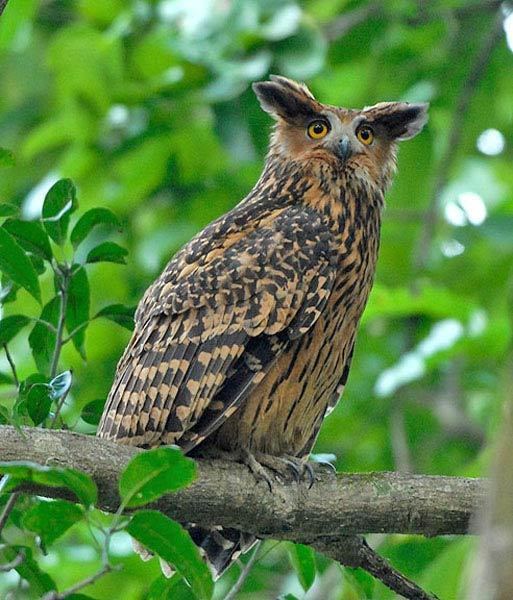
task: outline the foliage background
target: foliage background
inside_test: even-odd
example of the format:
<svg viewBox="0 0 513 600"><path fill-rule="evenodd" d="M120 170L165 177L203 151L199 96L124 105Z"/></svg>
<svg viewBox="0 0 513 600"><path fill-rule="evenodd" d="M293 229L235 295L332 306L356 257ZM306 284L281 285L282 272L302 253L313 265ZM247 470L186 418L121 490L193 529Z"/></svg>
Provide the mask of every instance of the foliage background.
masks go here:
<svg viewBox="0 0 513 600"><path fill-rule="evenodd" d="M365 315L344 400L324 425L315 451L335 454L337 469L355 471L406 469L425 474L485 475L507 388L506 364L512 364L513 248L513 16L496 26L500 2L365 2L338 0L165 0L159 1L11 0L0 20L0 144L12 151L16 163L0 170L0 201L17 204L27 220L38 216L45 193L58 178L69 177L76 183L81 211L98 206L108 207L120 218L124 230L114 238L129 250L127 265L104 263L90 267L91 316L110 303L134 305L171 255L200 228L239 201L258 179L271 122L258 106L249 84L274 72L306 81L322 102L359 107L383 100L430 101L430 123L420 136L400 148L398 176L388 198L376 284ZM361 574L342 569L318 555L316 582L304 593L288 557L287 545L267 542L239 597L249 599L294 594L299 598L386 599L393 595ZM469 539L422 539L405 536L371 536L370 541L399 568L444 599L462 598L473 548ZM85 339L86 362L70 344L64 350L60 370L72 368L74 384L64 412L65 423L79 431L94 432L79 416L84 405L106 396L129 332L107 320L91 320ZM160 574L157 562L142 563L132 554L126 534L115 534L112 545L113 561L124 564L123 572L108 574L85 591L94 598L144 599L150 582ZM84 524L76 524L38 561L63 589L95 570L101 561ZM22 380L37 370L28 348L28 327L10 346ZM16 312L38 317L41 308L23 289L14 302L3 305L3 317ZM222 599L237 578L236 566L216 586L216 596ZM18 587L17 575L0 574L0 596ZM49 272L41 277L45 302L51 298L52 278ZM12 389L2 386L0 402L12 404ZM8 374L8 363L0 356L0 373ZM103 239L99 233L88 241L90 248ZM35 597L18 589L15 598Z"/></svg>

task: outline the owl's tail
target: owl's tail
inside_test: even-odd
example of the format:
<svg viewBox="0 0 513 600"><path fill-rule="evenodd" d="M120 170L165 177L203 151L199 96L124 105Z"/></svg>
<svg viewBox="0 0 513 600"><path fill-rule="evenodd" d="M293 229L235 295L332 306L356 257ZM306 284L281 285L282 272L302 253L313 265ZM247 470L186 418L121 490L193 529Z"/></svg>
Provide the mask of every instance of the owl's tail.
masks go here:
<svg viewBox="0 0 513 600"><path fill-rule="evenodd" d="M200 553L211 570L214 578L219 578L230 565L242 554L250 550L258 539L253 535L231 528L225 528L218 526L207 528L201 527L191 523L187 523L182 526L187 530L193 541L199 548ZM154 555L138 542L133 539L133 549L138 553L142 560L150 560ZM161 568L164 575L169 578L175 573L173 567L161 559Z"/></svg>
<svg viewBox="0 0 513 600"><path fill-rule="evenodd" d="M189 533L193 541L198 547L200 552L211 569L215 579L221 576L228 567L242 554L250 550L253 545L258 541L254 535L231 528L226 528L218 526L214 526L209 528L200 527L194 524L185 524L184 527Z"/></svg>

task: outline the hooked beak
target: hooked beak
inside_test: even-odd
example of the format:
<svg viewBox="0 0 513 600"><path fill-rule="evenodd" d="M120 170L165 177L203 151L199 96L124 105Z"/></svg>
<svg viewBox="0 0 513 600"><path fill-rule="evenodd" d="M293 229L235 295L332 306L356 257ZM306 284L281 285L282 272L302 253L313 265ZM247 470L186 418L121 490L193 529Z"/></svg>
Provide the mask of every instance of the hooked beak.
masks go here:
<svg viewBox="0 0 513 600"><path fill-rule="evenodd" d="M348 136L344 136L339 140L338 145L337 152L342 161L346 162L352 154L352 150L350 141Z"/></svg>

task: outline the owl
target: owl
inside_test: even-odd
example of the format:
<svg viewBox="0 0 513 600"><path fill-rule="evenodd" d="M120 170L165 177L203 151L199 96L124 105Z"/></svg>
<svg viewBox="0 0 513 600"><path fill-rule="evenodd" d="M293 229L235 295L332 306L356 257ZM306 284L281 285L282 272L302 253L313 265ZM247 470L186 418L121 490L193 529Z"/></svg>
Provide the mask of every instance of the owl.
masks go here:
<svg viewBox="0 0 513 600"><path fill-rule="evenodd" d="M242 462L271 486L277 477L314 480L307 460L325 416L336 404L347 381L357 330L373 281L378 252L384 196L395 172L397 143L419 134L427 119L427 105L387 101L358 111L319 103L305 85L274 75L269 80L252 85L262 108L275 120L264 169L253 189L237 206L202 230L173 257L157 280L148 288L136 311L134 333L119 363L99 428L99 437L146 448L175 443L191 456L218 456ZM255 542L253 535L232 529L184 524L217 576L239 555Z"/></svg>

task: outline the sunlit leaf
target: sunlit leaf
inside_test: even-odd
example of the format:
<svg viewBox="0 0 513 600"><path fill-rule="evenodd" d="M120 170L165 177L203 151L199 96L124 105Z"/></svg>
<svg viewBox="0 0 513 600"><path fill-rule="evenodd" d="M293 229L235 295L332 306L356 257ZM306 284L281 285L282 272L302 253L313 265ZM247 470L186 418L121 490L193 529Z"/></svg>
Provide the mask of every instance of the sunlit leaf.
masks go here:
<svg viewBox="0 0 513 600"><path fill-rule="evenodd" d="M49 261L52 259L52 252L48 236L39 223L34 221L25 221L14 219L10 219L3 224L3 228L12 235L23 249Z"/></svg>
<svg viewBox="0 0 513 600"><path fill-rule="evenodd" d="M71 214L77 207L76 192L75 187L72 181L68 179L63 179L56 182L47 193L44 202L42 212L42 217L44 226L48 234L56 243L62 245L66 239L67 231Z"/></svg>
<svg viewBox="0 0 513 600"><path fill-rule="evenodd" d="M119 220L115 214L107 208L100 207L91 209L82 215L72 230L70 236L70 240L75 248L79 246L80 244L96 226L106 226L111 229L120 229L120 224Z"/></svg>
<svg viewBox="0 0 513 600"><path fill-rule="evenodd" d="M50 502L42 501L35 505L24 514L22 521L23 526L39 535L46 546L50 545L83 517L83 509L73 503L63 500L55 500Z"/></svg>
<svg viewBox="0 0 513 600"><path fill-rule="evenodd" d="M213 581L209 570L187 532L181 526L158 511L144 510L136 513L128 525L127 530L130 534L147 548L171 564L188 582L197 598L202 599L210 599L213 591Z"/></svg>
<svg viewBox="0 0 513 600"><path fill-rule="evenodd" d="M61 398L66 395L71 387L72 381L72 372L69 370L58 375L49 382L50 393L52 400L57 400Z"/></svg>
<svg viewBox="0 0 513 600"><path fill-rule="evenodd" d="M134 329L134 314L137 307L130 307L120 304L114 304L105 307L98 312L95 316L94 319L101 317L108 319L131 331Z"/></svg>
<svg viewBox="0 0 513 600"><path fill-rule="evenodd" d="M87 263L106 262L110 262L122 264L126 264L125 258L129 252L126 249L113 242L107 241L95 247L88 253L86 261Z"/></svg>
<svg viewBox="0 0 513 600"><path fill-rule="evenodd" d="M119 488L122 501L129 507L141 506L157 499L165 493L172 492L184 487L191 483L196 475L196 465L194 461L184 456L180 449L176 447L162 447L137 454L129 463L122 472L119 481Z"/></svg>
<svg viewBox="0 0 513 600"><path fill-rule="evenodd" d="M0 320L0 347L7 343L12 339L30 322L29 318L23 315L11 315Z"/></svg>
<svg viewBox="0 0 513 600"><path fill-rule="evenodd" d="M24 288L39 302L41 302L41 295L39 283L36 272L30 260L25 253L23 249L3 227L0 227L0 270L10 279L15 283Z"/></svg>
<svg viewBox="0 0 513 600"><path fill-rule="evenodd" d="M21 481L54 487L65 487L71 490L84 505L88 506L94 504L97 498L97 490L96 485L90 476L82 472L69 468L65 468L45 466L29 461L2 461L0 464L0 473L10 475L9 489L12 489Z"/></svg>

